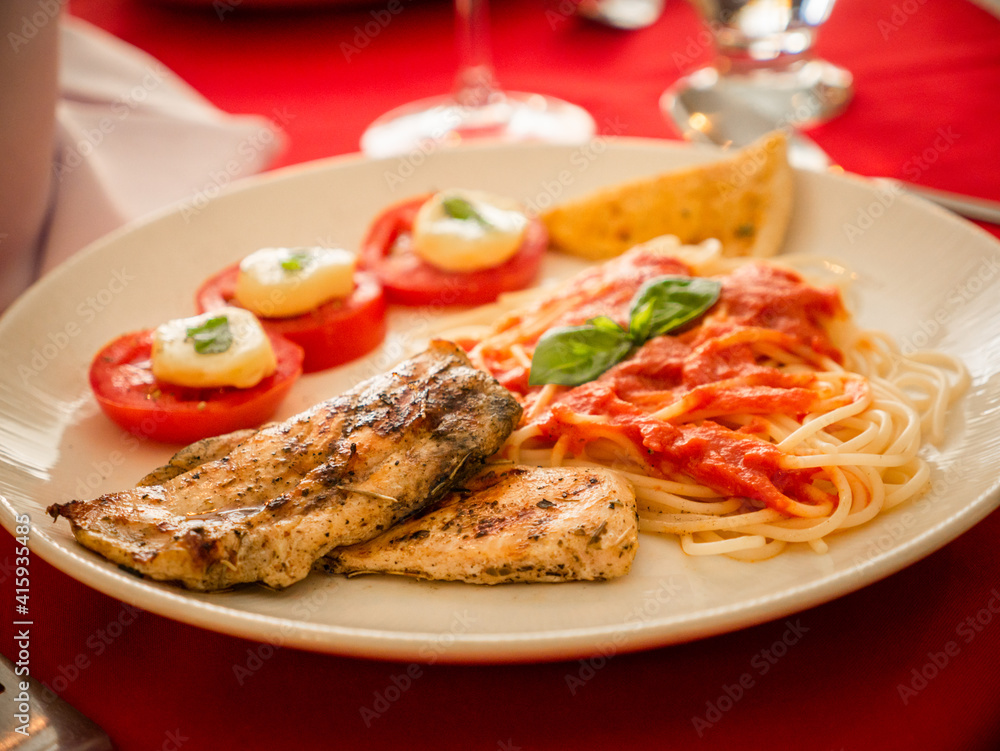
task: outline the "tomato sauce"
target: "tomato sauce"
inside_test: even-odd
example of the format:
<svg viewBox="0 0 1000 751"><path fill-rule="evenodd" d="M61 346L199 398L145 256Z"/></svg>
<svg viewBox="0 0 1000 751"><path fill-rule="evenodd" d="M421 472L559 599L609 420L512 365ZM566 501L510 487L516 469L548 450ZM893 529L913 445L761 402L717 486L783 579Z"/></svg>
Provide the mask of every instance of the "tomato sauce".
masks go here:
<svg viewBox="0 0 1000 751"><path fill-rule="evenodd" d="M572 388L563 388L531 423L537 425L547 443L563 438L573 455L596 437L592 426L574 419L579 414L607 416L610 422L600 428L628 438L654 470L672 478L687 476L725 495L752 499L787 514L791 509L789 499L814 504L817 494L804 492L821 470L786 470L779 465L783 453L759 435L763 425L758 419L742 425L725 416L786 414L798 419L814 409L821 398L813 372L788 372L765 362L754 345L763 342L781 350L793 352L815 366L825 357L841 363L844 357L827 336L826 324L845 313L837 290L812 287L793 272L762 264L748 264L721 279L720 299L702 320L678 335L659 336L647 342L635 354L594 381ZM557 325L572 325L602 314L626 326L630 299L645 280L668 274L690 275L685 266L630 254L583 277L570 289L596 292L585 304L561 316ZM519 367L494 374L529 407L537 401L540 387L527 387L527 368ZM843 397L850 400L861 396L856 387ZM532 341L523 345L530 353Z"/></svg>

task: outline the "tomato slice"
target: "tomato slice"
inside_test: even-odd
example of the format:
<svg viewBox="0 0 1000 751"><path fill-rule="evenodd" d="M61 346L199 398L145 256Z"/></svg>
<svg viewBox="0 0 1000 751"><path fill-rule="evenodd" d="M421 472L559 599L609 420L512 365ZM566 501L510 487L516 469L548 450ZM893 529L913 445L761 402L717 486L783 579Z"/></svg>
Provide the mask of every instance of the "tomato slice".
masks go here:
<svg viewBox="0 0 1000 751"><path fill-rule="evenodd" d="M417 212L432 194L412 198L388 208L375 218L362 244L361 260L365 267L375 272L381 281L391 302L407 305L479 305L494 301L501 293L526 288L536 276L548 244L548 235L544 224L536 218L531 219L520 248L511 258L498 266L469 272L451 272L440 269L426 262L410 248L409 238Z"/></svg>
<svg viewBox="0 0 1000 751"><path fill-rule="evenodd" d="M222 387L212 388L192 388L159 382L151 371L152 330L126 334L112 341L97 353L91 365L89 375L91 387L101 408L110 419L129 432L152 440L174 443L189 443L206 437L258 426L269 419L302 372L303 351L300 347L278 336L270 336L277 360L277 371L251 388Z"/></svg>
<svg viewBox="0 0 1000 751"><path fill-rule="evenodd" d="M386 300L382 286L374 275L366 272L355 272L355 290L346 298L332 300L307 313L289 318L258 318L267 332L282 336L300 346L305 352L302 372L309 373L324 370L356 359L376 348L386 336ZM233 264L207 279L196 292L196 306L199 314L229 305L239 306L235 293L239 264Z"/></svg>

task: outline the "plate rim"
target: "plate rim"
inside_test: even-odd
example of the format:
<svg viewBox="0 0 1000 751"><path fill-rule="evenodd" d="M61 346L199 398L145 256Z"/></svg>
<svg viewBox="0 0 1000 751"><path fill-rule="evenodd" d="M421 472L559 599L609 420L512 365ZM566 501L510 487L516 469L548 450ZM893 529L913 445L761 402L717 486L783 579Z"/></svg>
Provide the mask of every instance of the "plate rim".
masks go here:
<svg viewBox="0 0 1000 751"><path fill-rule="evenodd" d="M982 495L908 541L858 565L775 592L733 612L727 606L699 612L677 622L604 625L525 632L456 634L445 653L436 657L436 662L487 664L535 662L569 659L595 653L597 638L629 632L618 653L678 644L737 630L797 613L859 590L893 574L940 549L1000 507L1000 482L998 478ZM273 643L264 632L282 631L281 646L353 657L393 660L421 659L418 654L439 632L393 631L315 623L267 615L214 604L164 584L131 577L88 549L67 549L46 534L32 518L29 549L64 574L101 593L171 619L232 636ZM134 220L92 242L36 282L0 316L0 333L23 306L30 306L46 289L104 248L141 229L175 215L191 202L189 197ZM357 152L288 166L240 180L224 188L212 202L265 186L354 164L398 162L398 157L370 159ZM606 137L609 148L687 151L709 160L726 152L711 146L652 138ZM898 198L968 231L970 227L1000 249L1000 241L984 229L918 197L903 193ZM462 151L571 150L575 147L543 144L492 144L462 147ZM17 509L10 499L0 493L0 522L13 536ZM862 177L843 173L824 173L821 179L852 182L876 196L875 186Z"/></svg>
<svg viewBox="0 0 1000 751"><path fill-rule="evenodd" d="M432 662L443 664L518 664L578 659L601 653L594 638L631 632L614 654L623 654L676 645L729 633L794 615L865 588L892 575L941 549L1000 507L1000 479L995 480L983 503L968 505L942 523L923 531L916 539L854 568L784 589L736 611L741 616L733 620L727 607L717 607L682 620L664 623L655 629L646 624L583 627L541 632L456 634L446 650L429 661L419 655L441 635L437 632L384 631L325 624L315 624L219 606L183 590L113 570L99 555L87 549L66 550L46 535L30 535L29 548L57 570L100 593L168 619L219 633L269 644L346 657L394 661ZM14 532L8 512L15 512L8 498L0 494L0 522L13 536ZM275 641L253 627L262 625L288 632ZM165 612L162 606L168 603L178 604L188 617L178 617L175 611ZM58 564L72 562L77 567L72 573ZM952 527L961 527L958 533L951 536ZM664 632L669 632L672 638L664 640Z"/></svg>
<svg viewBox="0 0 1000 751"><path fill-rule="evenodd" d="M48 279L70 273L77 264L86 262L86 258L122 237L174 215L190 204L192 196L175 201L131 220L88 243L64 261L35 281L0 314L0 330L11 313L35 297ZM351 152L284 166L245 177L223 186L209 202L213 202L267 185L346 165L368 163L398 163L408 157L389 157L371 158L360 152ZM599 135L593 140L604 142L614 149L662 149L696 153L705 159L722 158L736 150L699 142L633 136ZM899 189L894 192L895 199L916 207L966 231L971 230L993 244L1000 244L1000 239L975 223L916 194ZM568 144L531 143L490 143L465 145L451 148L448 152L482 152L516 150L570 150L580 147ZM879 179L841 170L816 172L792 166L795 175L819 175L823 179L857 186L875 195ZM431 152L429 159L441 152Z"/></svg>

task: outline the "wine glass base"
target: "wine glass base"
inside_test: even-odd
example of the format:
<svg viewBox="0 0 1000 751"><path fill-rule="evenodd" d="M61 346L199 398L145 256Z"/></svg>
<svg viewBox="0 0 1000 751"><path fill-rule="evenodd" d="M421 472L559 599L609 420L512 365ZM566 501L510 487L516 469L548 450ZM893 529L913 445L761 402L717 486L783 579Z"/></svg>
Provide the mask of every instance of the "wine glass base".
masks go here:
<svg viewBox="0 0 1000 751"><path fill-rule="evenodd" d="M791 65L777 69L763 67L746 71L722 73L715 67L703 68L677 81L663 96L660 107L668 115L671 103L687 91L710 92L720 100L736 100L759 111L780 126L811 127L839 115L850 101L853 91L853 76L846 70L826 61L813 59L797 61Z"/></svg>
<svg viewBox="0 0 1000 751"><path fill-rule="evenodd" d="M399 107L379 117L363 132L360 149L366 154L375 157L397 156L417 152L423 153L441 147L452 147L473 141L518 142L532 141L562 144L584 143L594 136L596 129L595 121L584 109L559 99L539 94L516 92L503 92L495 95L485 104L478 106L464 106L448 95L428 98Z"/></svg>

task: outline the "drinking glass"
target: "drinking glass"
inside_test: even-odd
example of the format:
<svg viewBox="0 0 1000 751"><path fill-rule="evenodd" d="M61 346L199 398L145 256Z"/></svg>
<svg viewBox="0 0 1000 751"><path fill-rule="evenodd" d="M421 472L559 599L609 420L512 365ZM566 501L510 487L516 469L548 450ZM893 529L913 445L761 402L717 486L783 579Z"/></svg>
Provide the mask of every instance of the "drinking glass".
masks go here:
<svg viewBox="0 0 1000 751"><path fill-rule="evenodd" d="M579 106L542 94L504 91L496 84L491 57L488 0L455 0L459 68L453 93L419 100L394 109L375 120L361 136L361 149L368 155L378 157L398 155L430 147L459 145L470 140L521 141L540 141L552 143L581 143L590 139L596 130L593 118Z"/></svg>
<svg viewBox="0 0 1000 751"><path fill-rule="evenodd" d="M692 0L708 24L715 50L715 59L712 64L682 78L666 91L661 99L661 107L668 115L686 90L711 90L722 97L739 99L781 123L798 127L807 127L832 118L844 109L852 95L852 76L847 70L814 56L813 49L818 29L829 17L835 0Z"/></svg>

